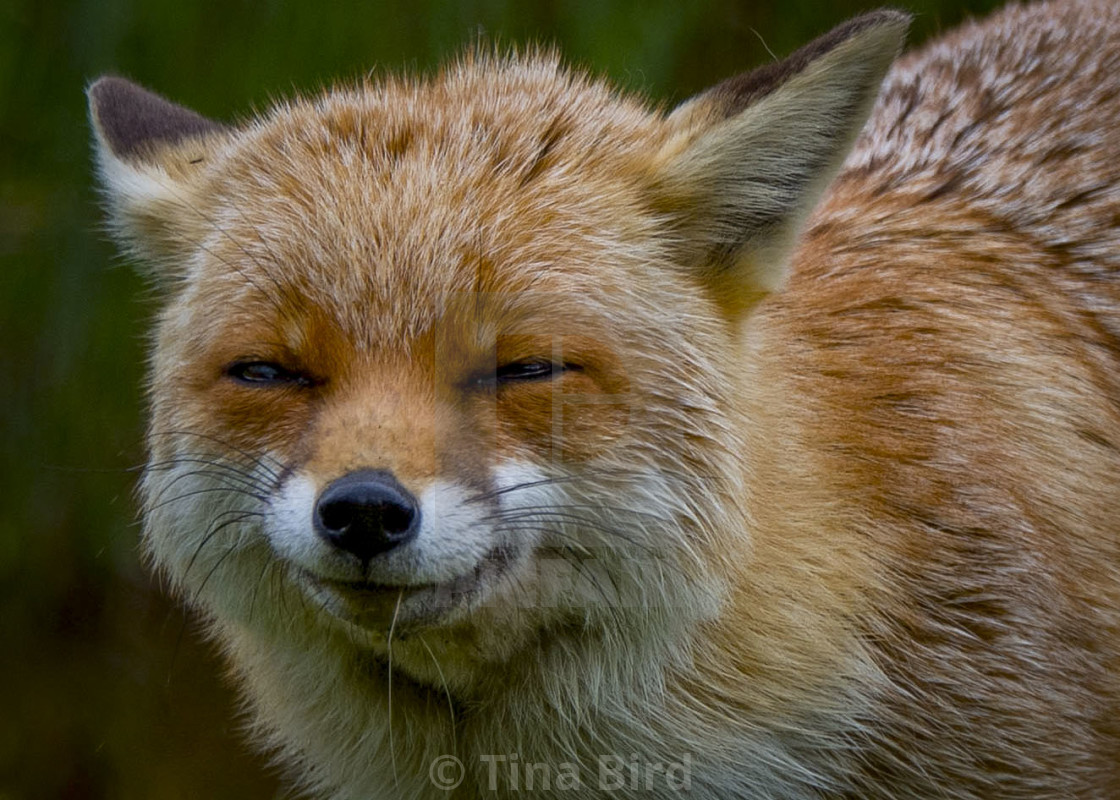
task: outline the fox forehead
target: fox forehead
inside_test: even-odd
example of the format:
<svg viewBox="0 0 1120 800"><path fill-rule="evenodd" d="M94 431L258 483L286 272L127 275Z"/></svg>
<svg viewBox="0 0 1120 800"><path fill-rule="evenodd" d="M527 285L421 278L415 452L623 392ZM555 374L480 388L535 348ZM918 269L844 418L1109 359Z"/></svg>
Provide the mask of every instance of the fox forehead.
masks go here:
<svg viewBox="0 0 1120 800"><path fill-rule="evenodd" d="M210 214L218 221L199 255L209 266L197 274L215 296L261 293L278 295L281 306L313 306L328 310L351 341L379 347L410 341L428 331L456 296L466 292L505 298L502 308L526 307L525 293L548 293L550 309L563 299L610 292L602 258L621 271L657 260L656 212L646 202L649 164L665 136L660 118L633 102L620 99L605 86L564 70L552 56L519 59L471 58L426 81L390 79L281 104L231 140L213 161Z"/></svg>

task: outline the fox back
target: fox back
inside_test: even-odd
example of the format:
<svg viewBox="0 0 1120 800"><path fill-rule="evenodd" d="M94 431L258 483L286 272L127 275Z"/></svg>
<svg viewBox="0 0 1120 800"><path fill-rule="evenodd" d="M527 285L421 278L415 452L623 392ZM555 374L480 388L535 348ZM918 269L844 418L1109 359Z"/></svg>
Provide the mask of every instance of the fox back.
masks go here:
<svg viewBox="0 0 1120 800"><path fill-rule="evenodd" d="M90 103L111 228L165 298L153 334L148 468L141 486L147 551L176 591L206 618L253 710L255 743L280 753L299 786L324 798L481 798L514 796L756 798L1111 798L1120 796L1120 89L1120 7L1110 0L1064 0L1009 8L895 61L908 18L888 10L858 17L773 65L728 80L667 113L564 67L552 52L470 53L429 79L387 78L280 103L258 118L228 127L111 76L92 84Z"/></svg>

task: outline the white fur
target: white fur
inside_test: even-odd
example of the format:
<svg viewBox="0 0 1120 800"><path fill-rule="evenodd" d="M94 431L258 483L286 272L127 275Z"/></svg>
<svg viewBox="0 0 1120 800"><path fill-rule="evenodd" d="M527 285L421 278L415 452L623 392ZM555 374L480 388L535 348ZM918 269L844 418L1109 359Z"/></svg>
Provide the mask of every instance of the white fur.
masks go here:
<svg viewBox="0 0 1120 800"><path fill-rule="evenodd" d="M174 192L171 188L172 182L168 175L157 166L136 164L125 161L117 157L107 148L98 148L98 163L100 175L107 195L123 208L150 208L157 207L174 199Z"/></svg>

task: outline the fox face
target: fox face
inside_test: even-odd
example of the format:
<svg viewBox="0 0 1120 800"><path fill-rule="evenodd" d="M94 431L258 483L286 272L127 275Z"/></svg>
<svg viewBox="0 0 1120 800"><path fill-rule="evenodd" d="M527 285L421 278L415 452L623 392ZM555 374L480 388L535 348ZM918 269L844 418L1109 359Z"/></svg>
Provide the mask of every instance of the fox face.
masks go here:
<svg viewBox="0 0 1120 800"><path fill-rule="evenodd" d="M824 60L840 63L837 94L821 114L847 113L848 123L813 145L815 163L794 165L776 178L791 184L740 231L701 216L707 188L694 183L714 159L735 160L743 143L733 134L736 86L728 86L667 118L617 97L607 87L563 70L554 55L472 56L427 84L389 81L288 103L242 129L228 130L118 79L104 79L90 90L116 222L126 242L154 267L169 299L157 326L153 376L150 468L143 486L150 550L188 596L223 620L256 620L294 608L382 652L396 631L402 667L431 682L439 655L454 667L441 677L468 688L480 671L504 662L542 629L574 622L643 630L649 615L691 621L711 613L721 580L713 531L743 531L742 511L722 498L743 496L729 376L736 374L736 315L784 269L782 216L795 216L822 170L834 169L898 41L904 18L884 13L858 23L821 48ZM725 260L721 273L755 269L731 291L712 291L695 270ZM408 645L410 631L435 627L437 644ZM874 47L870 58L853 55L861 44ZM765 131L757 148L776 150Z"/></svg>
<svg viewBox="0 0 1120 800"><path fill-rule="evenodd" d="M173 278L157 335L152 412L152 467L145 481L152 550L188 593L226 618L246 620L296 606L322 612L322 620L383 649L389 632L435 625L471 642L468 660L478 668L501 661L547 618L698 602L691 581L645 583L632 577L636 563L666 561L669 575L700 570L707 492L680 464L707 477L725 475L728 443L712 441L712 430L727 429L724 375L735 367L708 354L728 350L730 335L695 285L673 271L661 214L642 194L649 151L665 138L649 115L617 104L604 90L580 84L558 86L555 62L467 64L432 88L359 89L280 109L272 120L237 137L219 132L196 168L207 167L188 188L168 235L192 250ZM684 302L702 310L666 318L662 308ZM654 429L677 440L671 449L648 438ZM419 651L420 670L432 672L432 658ZM112 82L95 91L136 91ZM604 270L603 249L617 254Z"/></svg>

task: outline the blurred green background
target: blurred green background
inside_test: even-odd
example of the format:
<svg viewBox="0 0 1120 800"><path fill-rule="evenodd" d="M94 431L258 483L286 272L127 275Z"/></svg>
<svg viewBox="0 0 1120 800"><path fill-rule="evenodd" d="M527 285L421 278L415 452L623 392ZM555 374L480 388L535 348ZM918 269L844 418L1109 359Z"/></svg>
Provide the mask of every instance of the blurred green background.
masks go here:
<svg viewBox="0 0 1120 800"><path fill-rule="evenodd" d="M785 53L854 13L876 5L875 0L717 0L634 2L619 0L481 0L446 5L422 0L378 0L317 3L294 0L0 0L0 443L0 800L55 798L262 798L286 796L278 778L241 740L236 700L221 681L223 668L190 619L169 602L140 563L133 486L142 459L144 329L153 310L138 279L101 235L97 199L91 180L84 86L102 71L121 73L214 117L230 119L287 92L358 75L370 68L426 70L480 35L501 41L545 40L558 43L572 60L655 98L677 101L724 77ZM999 0L905 0L899 4L917 13L914 42L996 6Z"/></svg>

